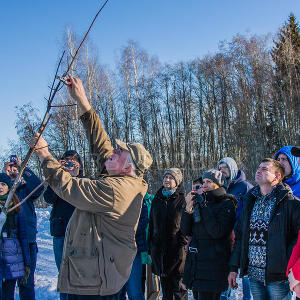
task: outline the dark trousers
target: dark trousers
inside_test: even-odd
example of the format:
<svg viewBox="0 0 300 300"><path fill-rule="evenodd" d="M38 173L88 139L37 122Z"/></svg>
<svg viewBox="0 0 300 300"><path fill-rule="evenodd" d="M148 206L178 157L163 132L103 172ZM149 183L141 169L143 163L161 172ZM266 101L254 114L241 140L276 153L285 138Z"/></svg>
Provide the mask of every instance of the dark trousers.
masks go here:
<svg viewBox="0 0 300 300"><path fill-rule="evenodd" d="M26 284L21 284L18 280L19 292L20 300L35 300L35 290L34 277L34 273L36 268L37 254L37 244L35 243L29 243L30 257L30 274L29 276Z"/></svg>
<svg viewBox="0 0 300 300"><path fill-rule="evenodd" d="M197 300L219 300L220 298L221 293L208 292L200 291L193 291L194 298Z"/></svg>
<svg viewBox="0 0 300 300"><path fill-rule="evenodd" d="M106 296L94 295L78 295L68 294L67 297L68 300L117 300L117 298L118 294Z"/></svg>
<svg viewBox="0 0 300 300"><path fill-rule="evenodd" d="M145 295L145 291L146 279L146 264L143 264L142 267L142 276L141 280L142 288L143 295Z"/></svg>
<svg viewBox="0 0 300 300"><path fill-rule="evenodd" d="M128 299L131 300L145 300L144 294L143 294L141 285L142 271L142 267L141 254L139 253L138 252L133 262L131 273L128 280L124 286L119 293L118 298L118 300L126 300L126 293L127 291Z"/></svg>
<svg viewBox="0 0 300 300"><path fill-rule="evenodd" d="M7 300L14 300L15 288L16 283L16 279L11 279L13 280L6 280L2 281L2 288L0 294L0 299Z"/></svg>
<svg viewBox="0 0 300 300"><path fill-rule="evenodd" d="M55 261L57 266L58 272L60 269L60 267L62 259L63 249L64 241L64 237L53 237L53 246ZM63 293L60 293L60 300L67 300L67 295Z"/></svg>
<svg viewBox="0 0 300 300"><path fill-rule="evenodd" d="M171 274L165 277L160 277L162 290L163 296L163 300L188 300L188 293L185 287L182 283L182 277L177 275Z"/></svg>

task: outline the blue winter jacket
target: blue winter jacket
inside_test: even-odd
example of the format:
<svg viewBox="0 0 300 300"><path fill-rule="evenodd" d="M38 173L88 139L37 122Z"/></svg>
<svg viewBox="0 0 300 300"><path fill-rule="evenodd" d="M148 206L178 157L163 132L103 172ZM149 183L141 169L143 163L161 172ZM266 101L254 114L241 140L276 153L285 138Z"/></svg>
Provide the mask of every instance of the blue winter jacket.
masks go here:
<svg viewBox="0 0 300 300"><path fill-rule="evenodd" d="M246 176L244 172L240 170L239 170L237 174L235 179L230 182L228 187L227 188L227 193L230 194L234 195L238 201L238 207L236 213L236 218L237 220L241 212L243 204L241 199L252 187L253 189L253 185L247 181L246 180Z"/></svg>
<svg viewBox="0 0 300 300"><path fill-rule="evenodd" d="M21 213L14 213L14 226L9 233L6 222L4 225L3 230L1 236L0 244L1 248L1 262L2 262L0 270L1 278L4 279L14 279L23 277L25 275L24 268L24 264L30 267L30 255L28 239L27 240L26 222L25 217L21 209Z"/></svg>
<svg viewBox="0 0 300 300"><path fill-rule="evenodd" d="M230 176L227 183L227 194L232 194L238 201L238 207L236 213L236 218L237 220L242 210L243 204L241 198L243 196L252 188L253 188L253 185L247 181L246 180L246 176L244 172L238 169L237 165L235 161L235 160L230 157L225 157L218 162L217 168L219 169L219 165L224 162L228 167L230 172Z"/></svg>
<svg viewBox="0 0 300 300"><path fill-rule="evenodd" d="M299 198L300 198L300 166L298 162L298 157L293 156L291 153L291 148L294 146L286 146L282 148L275 154L275 157L276 161L280 153L285 154L287 157L289 161L292 168L292 175L284 179L283 182L289 185L292 190L294 195Z"/></svg>
<svg viewBox="0 0 300 300"><path fill-rule="evenodd" d="M137 249L138 253L143 252L148 250L147 245L147 239L146 231L148 224L149 220L148 213L148 208L147 204L145 200L143 200L143 202L140 216L137 230L136 235L136 239Z"/></svg>
<svg viewBox="0 0 300 300"><path fill-rule="evenodd" d="M44 188L43 186L33 193L33 195L22 204L22 210L26 220L27 236L29 243L36 243L37 223L37 219L34 205L34 201L43 193ZM29 168L25 168L22 181L19 184L17 188L16 193L20 201L20 202L35 188L42 182Z"/></svg>

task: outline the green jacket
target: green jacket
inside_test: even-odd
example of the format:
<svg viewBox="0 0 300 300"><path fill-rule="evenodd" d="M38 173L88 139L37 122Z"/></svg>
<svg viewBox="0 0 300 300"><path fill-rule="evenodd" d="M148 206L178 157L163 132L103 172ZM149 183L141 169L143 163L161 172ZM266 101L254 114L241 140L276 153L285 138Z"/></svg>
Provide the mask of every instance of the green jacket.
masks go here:
<svg viewBox="0 0 300 300"><path fill-rule="evenodd" d="M147 192L144 197L144 199L146 203L148 210L148 217L150 216L151 206L152 202L154 198L154 195L150 194ZM152 262L152 261L148 253L148 251L144 251L146 252L141 252L142 265L143 264L151 264ZM146 236L148 236L148 232L149 224L148 224L146 232Z"/></svg>

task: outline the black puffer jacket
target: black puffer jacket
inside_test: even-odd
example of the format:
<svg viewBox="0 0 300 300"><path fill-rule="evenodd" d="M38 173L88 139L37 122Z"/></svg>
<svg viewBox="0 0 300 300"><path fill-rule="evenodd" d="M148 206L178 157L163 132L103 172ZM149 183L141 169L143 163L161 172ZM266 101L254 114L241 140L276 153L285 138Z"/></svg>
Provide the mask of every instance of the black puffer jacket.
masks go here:
<svg viewBox="0 0 300 300"><path fill-rule="evenodd" d="M276 205L273 211L268 228L267 244L266 249L267 254L266 263L265 278L266 282L270 282L286 280L286 268L293 248L296 243L299 229L300 229L300 202L298 198L293 195L291 190L288 185L281 183L277 185L274 191L276 199ZM256 198L254 195L254 189L260 188L257 186L252 189L242 198L243 204L243 209L239 219L236 231L236 236L234 248L230 260L230 270L236 272L237 272L240 267L240 275L243 276L247 273L248 265L249 225L251 214Z"/></svg>
<svg viewBox="0 0 300 300"><path fill-rule="evenodd" d="M181 232L189 236L192 236L186 261L183 281L187 287L196 291L204 291L221 292L227 288L227 278L229 271L228 263L230 258L231 244L230 236L235 222L235 212L237 201L234 196L227 194L224 188L218 188L218 189L202 194L207 201L207 206L200 209L201 221L195 224L192 213L184 212L181 221Z"/></svg>
<svg viewBox="0 0 300 300"><path fill-rule="evenodd" d="M153 273L160 276L165 276L171 273L181 275L183 272L185 260L187 239L180 231L181 216L185 206L185 198L183 186L179 185L175 193L168 197L163 196L162 191L163 187L159 189L154 198L152 203L149 222L148 240L149 246L149 252L151 256L153 265Z"/></svg>

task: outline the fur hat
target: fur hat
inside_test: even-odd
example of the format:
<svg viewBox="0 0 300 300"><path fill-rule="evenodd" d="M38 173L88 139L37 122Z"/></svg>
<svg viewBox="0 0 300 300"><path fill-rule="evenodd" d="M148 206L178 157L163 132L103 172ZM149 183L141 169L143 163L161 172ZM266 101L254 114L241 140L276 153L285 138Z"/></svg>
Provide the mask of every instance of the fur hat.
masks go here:
<svg viewBox="0 0 300 300"><path fill-rule="evenodd" d="M181 170L177 168L170 168L166 170L163 177L164 177L168 174L172 176L173 177L175 181L177 186L182 182L183 178L183 176Z"/></svg>

